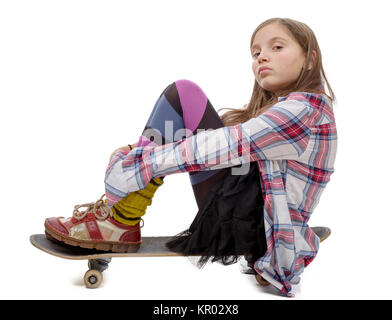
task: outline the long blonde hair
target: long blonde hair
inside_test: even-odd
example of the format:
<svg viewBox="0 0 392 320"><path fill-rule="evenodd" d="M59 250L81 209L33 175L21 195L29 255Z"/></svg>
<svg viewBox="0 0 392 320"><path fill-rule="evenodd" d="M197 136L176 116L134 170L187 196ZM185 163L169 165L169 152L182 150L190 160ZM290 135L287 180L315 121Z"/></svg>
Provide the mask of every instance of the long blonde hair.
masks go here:
<svg viewBox="0 0 392 320"><path fill-rule="evenodd" d="M292 87L281 92L279 92L279 96L284 96L291 92L296 91L317 93L327 95L334 102L335 96L326 77L322 64L321 52L314 32L305 24L301 22L287 18L271 18L261 23L255 30L252 35L250 42L250 48L252 47L255 35L262 28L272 23L279 23L287 29L298 43L306 54L305 67L312 63L311 71L305 72L306 68L303 68L296 82ZM223 114L221 118L225 126L233 125L244 122L261 114L269 109L273 105L278 102L278 96L272 92L262 89L255 79L252 95L248 104L241 109L225 108L218 109L218 112L222 110L230 110ZM326 94L324 87L325 83L329 91L329 95ZM313 49L317 54L314 61L312 54Z"/></svg>

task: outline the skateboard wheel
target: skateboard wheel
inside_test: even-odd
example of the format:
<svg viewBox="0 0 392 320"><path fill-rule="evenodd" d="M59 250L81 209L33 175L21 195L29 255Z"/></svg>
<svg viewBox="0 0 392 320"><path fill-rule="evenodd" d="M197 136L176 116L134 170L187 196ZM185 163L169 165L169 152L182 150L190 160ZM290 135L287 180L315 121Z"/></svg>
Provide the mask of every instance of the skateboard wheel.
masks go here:
<svg viewBox="0 0 392 320"><path fill-rule="evenodd" d="M268 286L270 283L263 278L262 278L260 274L258 274L255 276L258 283L262 286Z"/></svg>
<svg viewBox="0 0 392 320"><path fill-rule="evenodd" d="M91 289L99 287L102 282L103 277L101 272L97 270L95 270L91 269L93 270L88 270L85 274L84 278L84 282L86 287Z"/></svg>

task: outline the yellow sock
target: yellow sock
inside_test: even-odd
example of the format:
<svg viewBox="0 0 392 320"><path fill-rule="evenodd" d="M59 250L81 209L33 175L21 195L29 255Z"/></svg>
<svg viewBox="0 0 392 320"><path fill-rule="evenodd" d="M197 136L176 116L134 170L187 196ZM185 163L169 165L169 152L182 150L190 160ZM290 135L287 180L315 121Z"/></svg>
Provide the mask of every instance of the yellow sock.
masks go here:
<svg viewBox="0 0 392 320"><path fill-rule="evenodd" d="M163 183L163 179L159 178L154 178L147 186L146 188L135 192L130 193L128 196L122 199L112 207L113 213L113 218L117 221L123 224L130 225L135 225L141 220L140 218L145 214L147 206L151 205L153 197L156 191Z"/></svg>

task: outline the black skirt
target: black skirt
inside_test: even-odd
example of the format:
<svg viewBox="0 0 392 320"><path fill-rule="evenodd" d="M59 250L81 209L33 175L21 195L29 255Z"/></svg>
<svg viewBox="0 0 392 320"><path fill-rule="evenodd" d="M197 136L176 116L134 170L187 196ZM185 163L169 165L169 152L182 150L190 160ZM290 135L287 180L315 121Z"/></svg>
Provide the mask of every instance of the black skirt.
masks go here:
<svg viewBox="0 0 392 320"><path fill-rule="evenodd" d="M264 203L260 183L257 162L251 162L249 173L242 175L232 175L230 172L216 183L209 193L191 225L188 229L173 237L166 245L170 250L187 256L196 254L201 256L197 264L201 269L209 260L227 265L237 262L242 255L246 255L248 261L250 265L258 258L264 255L266 248L266 243L263 212Z"/></svg>

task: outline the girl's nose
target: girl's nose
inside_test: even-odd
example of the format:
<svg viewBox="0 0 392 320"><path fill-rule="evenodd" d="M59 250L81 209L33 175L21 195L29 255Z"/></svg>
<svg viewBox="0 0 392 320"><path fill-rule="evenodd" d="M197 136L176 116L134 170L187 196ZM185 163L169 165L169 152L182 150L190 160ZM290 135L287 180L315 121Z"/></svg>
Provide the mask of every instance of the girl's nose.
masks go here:
<svg viewBox="0 0 392 320"><path fill-rule="evenodd" d="M258 58L258 60L259 62L264 61L268 61L268 57L262 52L260 52Z"/></svg>

